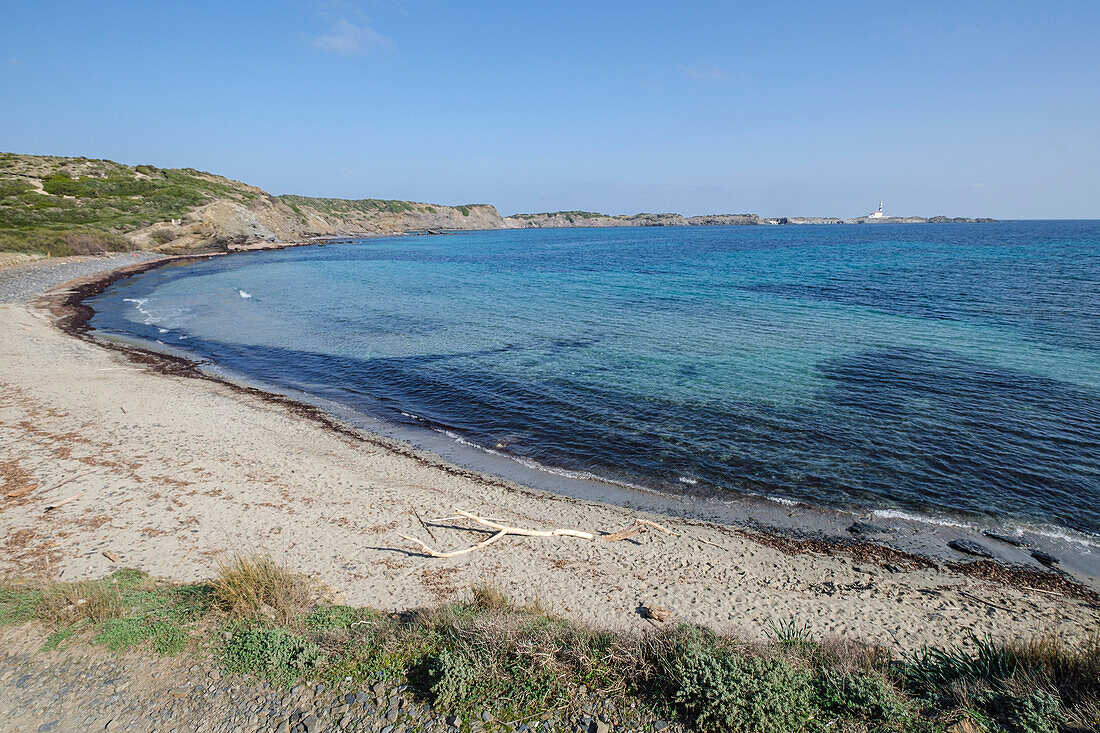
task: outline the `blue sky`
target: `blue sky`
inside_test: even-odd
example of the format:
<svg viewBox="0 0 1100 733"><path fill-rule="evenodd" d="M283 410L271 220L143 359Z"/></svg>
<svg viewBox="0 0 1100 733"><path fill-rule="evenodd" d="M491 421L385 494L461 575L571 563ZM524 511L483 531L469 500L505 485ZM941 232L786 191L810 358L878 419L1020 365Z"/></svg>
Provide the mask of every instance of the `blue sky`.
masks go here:
<svg viewBox="0 0 1100 733"><path fill-rule="evenodd" d="M0 150L91 157L211 170L279 193L494 203L505 213L567 209L610 211L755 212L767 215L859 215L886 200L888 214L967 215L1013 218L1100 218L1100 1L1083 2L708 2L455 2L420 0L261 2L4 2L0 27Z"/></svg>

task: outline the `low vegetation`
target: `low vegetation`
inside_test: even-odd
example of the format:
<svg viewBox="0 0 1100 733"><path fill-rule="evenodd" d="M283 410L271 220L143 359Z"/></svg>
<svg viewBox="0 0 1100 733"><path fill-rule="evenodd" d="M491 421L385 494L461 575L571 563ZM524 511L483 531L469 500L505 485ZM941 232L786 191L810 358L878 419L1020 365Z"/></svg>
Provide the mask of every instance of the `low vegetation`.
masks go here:
<svg viewBox="0 0 1100 733"><path fill-rule="evenodd" d="M129 250L134 247L125 234L154 223L183 218L200 206L220 198L246 203L263 194L258 190L224 178L192 169L161 169L150 165L128 166L105 160L0 153L0 251L40 252L54 255L87 254Z"/></svg>
<svg viewBox="0 0 1100 733"><path fill-rule="evenodd" d="M913 731L979 730L1010 733L1096 730L1100 716L1100 635L1078 649L1050 639L1006 645L975 637L964 647L925 650L905 658L893 658L882 648L847 641L816 639L807 627L792 620L773 622L766 631L770 641L751 643L690 625L672 625L641 634L602 632L557 618L541 606L518 606L489 585L472 588L469 601L394 614L333 603L319 584L264 557L238 557L223 563L209 582L180 585L157 580L135 570L121 570L101 580L70 583L40 583L10 579L0 582L0 625L39 623L47 628L46 650L85 642L116 650L136 647L171 655L185 650L214 655L229 673L257 675L287 686L299 679L318 679L333 687L355 686L386 680L408 685L441 712L463 715L488 708L502 721L574 705L581 688L621 704L645 706L703 733L742 732Z"/></svg>

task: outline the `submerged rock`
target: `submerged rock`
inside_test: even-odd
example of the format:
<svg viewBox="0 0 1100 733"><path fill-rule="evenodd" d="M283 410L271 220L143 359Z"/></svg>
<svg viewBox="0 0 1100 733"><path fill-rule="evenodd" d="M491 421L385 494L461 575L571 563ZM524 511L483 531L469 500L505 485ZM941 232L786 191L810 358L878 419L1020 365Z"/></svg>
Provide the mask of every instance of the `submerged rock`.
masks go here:
<svg viewBox="0 0 1100 733"><path fill-rule="evenodd" d="M1031 555L1035 560L1048 567L1052 567L1054 565L1059 564L1060 560L1056 557L1040 550L1032 550Z"/></svg>
<svg viewBox="0 0 1100 733"><path fill-rule="evenodd" d="M848 527L847 531L854 534L875 534L892 532L891 528L872 523L859 521L854 523Z"/></svg>
<svg viewBox="0 0 1100 733"><path fill-rule="evenodd" d="M990 531L983 531L983 535L997 541L1018 547L1027 547L1027 542L1020 538L1007 536Z"/></svg>
<svg viewBox="0 0 1100 733"><path fill-rule="evenodd" d="M966 539L957 539L948 542L948 546L959 552L979 557L990 558L994 557L993 553L979 543Z"/></svg>

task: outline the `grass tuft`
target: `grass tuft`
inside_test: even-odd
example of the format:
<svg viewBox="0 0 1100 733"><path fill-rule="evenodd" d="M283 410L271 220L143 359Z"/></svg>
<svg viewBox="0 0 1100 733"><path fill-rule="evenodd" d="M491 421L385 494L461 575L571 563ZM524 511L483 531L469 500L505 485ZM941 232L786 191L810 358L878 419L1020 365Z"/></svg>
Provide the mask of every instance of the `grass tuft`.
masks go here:
<svg viewBox="0 0 1100 733"><path fill-rule="evenodd" d="M259 615L273 621L286 624L309 612L319 599L322 589L319 583L303 575L294 572L267 556L237 555L218 565L212 582L214 606L231 617L246 619Z"/></svg>
<svg viewBox="0 0 1100 733"><path fill-rule="evenodd" d="M108 579L100 581L85 581L49 584L43 589L39 604L38 613L40 617L61 626L71 626L80 621L87 621L97 623L121 616L124 610L118 584Z"/></svg>
<svg viewBox="0 0 1100 733"><path fill-rule="evenodd" d="M485 583L478 583L470 587L474 606L482 610L489 611L499 611L510 608L512 604L509 598L503 591L496 587Z"/></svg>

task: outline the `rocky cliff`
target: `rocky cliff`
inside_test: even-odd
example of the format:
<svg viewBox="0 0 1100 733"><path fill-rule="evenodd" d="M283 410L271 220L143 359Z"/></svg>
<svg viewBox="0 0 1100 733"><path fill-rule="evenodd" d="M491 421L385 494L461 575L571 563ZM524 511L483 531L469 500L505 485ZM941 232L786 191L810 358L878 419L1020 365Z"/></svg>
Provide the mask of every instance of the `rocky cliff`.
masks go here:
<svg viewBox="0 0 1100 733"><path fill-rule="evenodd" d="M192 169L163 169L150 165L129 166L105 160L0 153L0 251L36 251L65 254L136 248L164 251L216 250L305 241L322 236L359 236L442 230L500 229L506 225L494 206L480 204L455 206L379 199L350 200L273 195L259 188L213 174Z"/></svg>

